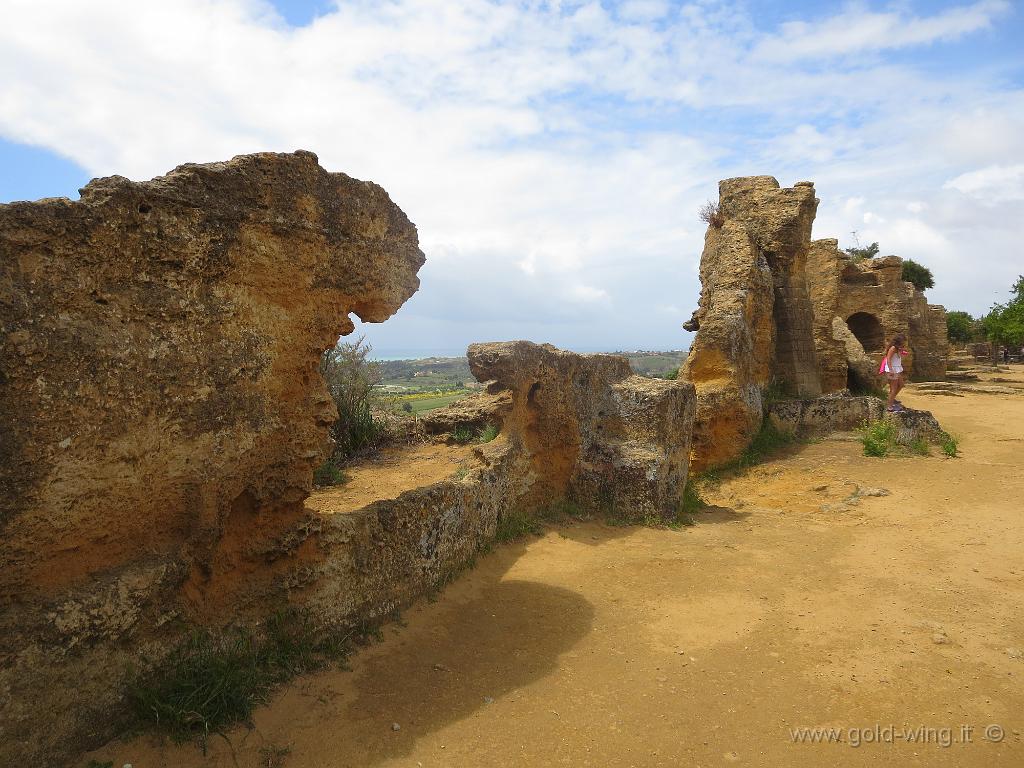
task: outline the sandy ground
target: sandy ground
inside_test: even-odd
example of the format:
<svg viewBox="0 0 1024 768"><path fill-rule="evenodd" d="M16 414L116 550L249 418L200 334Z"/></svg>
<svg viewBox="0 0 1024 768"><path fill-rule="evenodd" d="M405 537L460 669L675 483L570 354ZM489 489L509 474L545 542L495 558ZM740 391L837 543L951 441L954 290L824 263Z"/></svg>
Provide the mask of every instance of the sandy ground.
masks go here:
<svg viewBox="0 0 1024 768"><path fill-rule="evenodd" d="M353 657L351 671L333 670L296 680L255 717L255 729L229 733L235 755L217 738L205 759L194 746L162 746L148 739L110 745L93 756L136 767L270 765L260 748L288 747L284 768L360 766L831 766L1022 766L1024 757L1024 395L927 396L907 391L906 404L930 409L961 441L962 457L866 459L855 442L832 440L811 444L722 484L710 497L718 506L681 531L580 524L549 530L544 536L497 549L447 589L439 601L417 605L376 644ZM839 728L839 743L796 743L794 728ZM858 487L888 489L892 495L842 504Z"/></svg>
<svg viewBox="0 0 1024 768"><path fill-rule="evenodd" d="M337 514L357 510L375 501L396 498L405 491L438 482L450 476L461 468L472 466L474 445L463 446L440 443L428 443L420 445L386 450L375 458L343 470L348 478L344 485L316 490L306 501L307 507L325 514Z"/></svg>

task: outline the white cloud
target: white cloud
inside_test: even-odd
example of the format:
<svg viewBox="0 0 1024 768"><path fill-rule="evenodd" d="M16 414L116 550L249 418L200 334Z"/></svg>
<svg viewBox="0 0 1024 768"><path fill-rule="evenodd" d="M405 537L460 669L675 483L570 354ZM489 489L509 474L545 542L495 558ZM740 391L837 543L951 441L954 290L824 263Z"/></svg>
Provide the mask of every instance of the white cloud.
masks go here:
<svg viewBox="0 0 1024 768"><path fill-rule="evenodd" d="M779 34L770 36L760 43L754 51L757 58L773 61L790 61L806 58L829 58L867 51L894 49L956 39L971 33L990 28L995 19L1008 13L1012 6L1004 0L982 0L968 6L953 7L931 17L918 17L898 11L872 12L856 5L839 14L815 23L796 21L783 24Z"/></svg>
<svg viewBox="0 0 1024 768"><path fill-rule="evenodd" d="M984 69L933 73L885 59L885 50L939 43L986 29L1008 12L1004 2L974 2L929 15L851 7L820 20L763 31L741 6L723 2L685 4L637 0L613 6L592 2L496 3L483 0L347 0L301 29L288 28L263 0L177 0L173 3L130 3L125 0L0 0L5 23L0 35L0 135L57 150L94 173L149 178L183 162L212 161L255 150L312 149L325 167L381 183L417 224L428 259L421 292L383 330L383 338L435 338L437 334L539 335L537 340L598 339L610 346L673 346L684 337L667 306L688 315L697 297L696 267L704 231L694 212L724 177L769 172L785 184L813 178L822 201L815 236L846 236L858 224L872 229L885 249L956 251L985 239L995 270L978 277L950 259L937 275L938 292L955 285L975 308L987 307L989 291L1007 278L1018 235L1005 231L1007 216L985 218L993 187L1015 205L1014 186L992 169L1014 169L1005 158L1024 156L1024 93ZM874 51L853 69L834 54Z"/></svg>
<svg viewBox="0 0 1024 768"><path fill-rule="evenodd" d="M1024 163L1009 165L994 165L962 174L946 182L942 188L955 190L989 205L1017 201L1024 201Z"/></svg>

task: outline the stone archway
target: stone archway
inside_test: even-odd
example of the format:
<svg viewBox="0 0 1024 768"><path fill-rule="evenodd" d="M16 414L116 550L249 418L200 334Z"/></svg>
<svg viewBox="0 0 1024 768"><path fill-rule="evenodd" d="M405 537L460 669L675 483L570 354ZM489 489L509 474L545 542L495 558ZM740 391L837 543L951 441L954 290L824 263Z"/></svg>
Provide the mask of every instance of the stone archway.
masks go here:
<svg viewBox="0 0 1024 768"><path fill-rule="evenodd" d="M846 319L847 325L867 353L876 352L880 353L884 351L885 343L885 333L880 321L872 314L865 312L856 312Z"/></svg>

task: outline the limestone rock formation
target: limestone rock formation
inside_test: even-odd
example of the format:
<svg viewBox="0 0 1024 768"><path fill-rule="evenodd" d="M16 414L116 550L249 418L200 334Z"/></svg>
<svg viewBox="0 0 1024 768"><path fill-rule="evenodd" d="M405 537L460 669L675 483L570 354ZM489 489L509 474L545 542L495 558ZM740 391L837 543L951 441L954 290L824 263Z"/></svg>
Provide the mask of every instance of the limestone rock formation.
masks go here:
<svg viewBox="0 0 1024 768"><path fill-rule="evenodd" d="M508 391L511 396L511 408L502 420L502 433L524 452L530 467L531 489L523 503L533 507L564 497L588 507L603 507L628 520L669 519L676 511L687 479L695 403L693 386L687 382L650 379L633 374L626 358L613 355L582 355L524 341L470 345L468 355L471 371L480 382L490 381L492 391Z"/></svg>
<svg viewBox="0 0 1024 768"><path fill-rule="evenodd" d="M869 421L875 421L883 417L886 404L874 396L853 396L845 390L815 398L786 400L773 403L769 408L767 416L777 430L791 434L808 435L819 435L837 431L851 431Z"/></svg>
<svg viewBox="0 0 1024 768"><path fill-rule="evenodd" d="M730 461L741 453L762 423L762 391L769 384L800 399L853 387L863 392L879 388L877 366L885 341L899 331L907 335L911 353L906 364L909 374L918 380L943 378L948 350L944 309L927 303L923 295L901 279L902 261L893 256L857 263L840 251L836 239L810 240L817 203L812 182L801 182L783 189L773 177L759 176L723 180L719 186L719 220L708 226L700 270L702 289L698 308L683 328L698 331L681 375L696 384L698 399L692 465L697 470Z"/></svg>
<svg viewBox="0 0 1024 768"><path fill-rule="evenodd" d="M702 288L699 308L695 314L699 328L679 377L695 384L697 398L697 409L693 434L692 468L699 470L727 460L738 454L760 427L762 411L761 388L770 381L774 341L772 278L768 265L742 222L727 219L721 228L708 227L700 270Z"/></svg>
<svg viewBox="0 0 1024 768"><path fill-rule="evenodd" d="M91 181L78 200L54 199L0 206L0 527L0 660L0 764L43 764L88 733L94 738L113 722L110 713L123 706L117 680L131 651L180 619L215 622L230 619L237 596L275 578L277 539L304 517L303 502L328 443L327 427L337 415L317 367L321 352L354 328L349 312L374 323L387 319L416 291L423 258L413 224L378 185L323 170L312 153L240 155L229 162L181 166L163 177L137 184L118 176Z"/></svg>
<svg viewBox="0 0 1024 768"><path fill-rule="evenodd" d="M680 376L694 383L699 397L691 461L697 470L728 461L738 455L761 426L762 414L761 390L773 379L795 393L813 396L820 392L812 326L813 322L805 271L811 224L817 204L812 186L805 185L783 190L772 177L751 177L721 181L719 209L725 221L720 227L708 226L700 270L702 288L699 306L692 323L700 327Z"/></svg>
<svg viewBox="0 0 1024 768"><path fill-rule="evenodd" d="M924 295L911 284L902 280L902 260L893 255L857 262L839 250L836 239L812 241L808 269L815 320L815 342L821 361L823 390L830 391L848 386L841 361L857 355L844 340L837 339L833 322L837 318L848 327L866 355L877 363L883 353L886 342L898 333L906 335L911 355L904 361L908 376L916 381L941 380L945 374L948 346L945 311L941 306L928 304ZM856 367L848 369L857 374Z"/></svg>

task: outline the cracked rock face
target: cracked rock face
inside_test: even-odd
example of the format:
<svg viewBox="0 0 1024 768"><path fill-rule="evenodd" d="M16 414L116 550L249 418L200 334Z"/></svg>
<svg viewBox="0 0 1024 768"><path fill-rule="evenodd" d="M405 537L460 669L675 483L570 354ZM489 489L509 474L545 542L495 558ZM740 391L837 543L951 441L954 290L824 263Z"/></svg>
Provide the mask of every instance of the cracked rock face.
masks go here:
<svg viewBox="0 0 1024 768"><path fill-rule="evenodd" d="M37 671L77 649L137 636L176 615L201 616L219 613L242 583L275 566L266 559L280 533L300 517L314 467L322 460L335 411L316 367L322 351L354 328L349 313L377 323L390 317L418 288L417 272L424 260L414 226L380 186L321 169L314 154L243 155L227 162L180 166L165 176L137 184L119 176L94 180L83 189L80 200L54 199L0 206L0 522L3 538L0 574L1 684L11 694L1 715L5 742L24 746L20 756L58 752L52 733L22 734L30 713L17 710L28 664ZM83 664L82 688L88 691L101 666ZM104 707L113 692L95 692L95 706ZM53 704L55 721L77 717ZM77 674L55 666L65 679ZM39 637L53 641L30 649Z"/></svg>
<svg viewBox="0 0 1024 768"><path fill-rule="evenodd" d="M525 505L538 506L563 498L632 520L667 519L675 513L687 479L695 399L693 386L687 382L649 379L633 374L626 358L614 355L582 355L524 341L469 345L468 355L471 371L480 382L490 382L493 393L507 393L512 402L502 410L502 431L522 454L527 467L529 491L523 496Z"/></svg>

